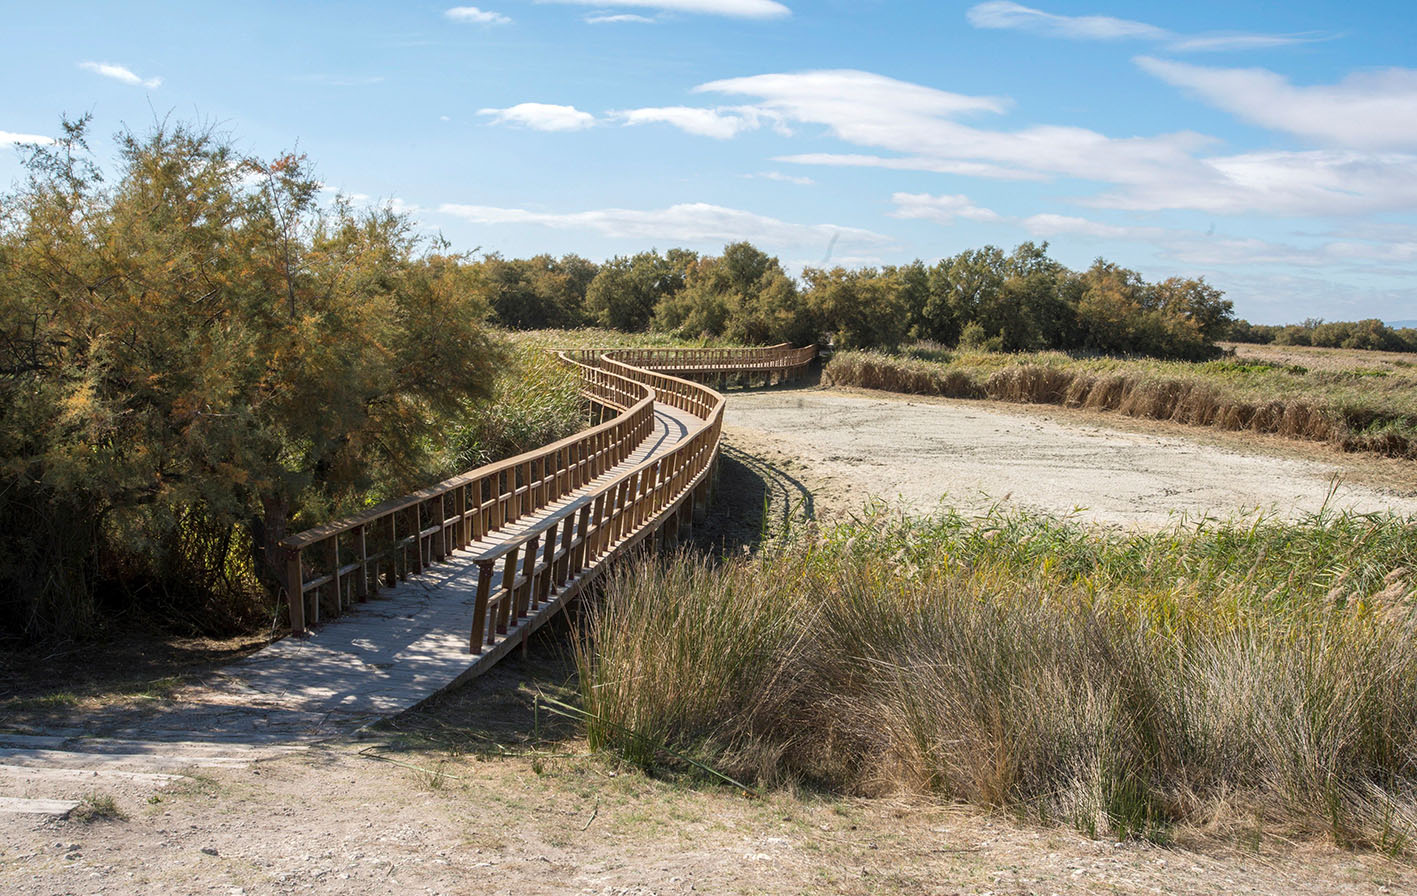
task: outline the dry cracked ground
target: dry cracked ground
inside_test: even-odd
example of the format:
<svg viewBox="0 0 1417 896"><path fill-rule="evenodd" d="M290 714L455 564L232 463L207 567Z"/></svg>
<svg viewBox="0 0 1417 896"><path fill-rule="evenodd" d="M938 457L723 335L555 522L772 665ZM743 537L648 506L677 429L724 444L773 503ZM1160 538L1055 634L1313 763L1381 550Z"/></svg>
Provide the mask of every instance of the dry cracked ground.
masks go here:
<svg viewBox="0 0 1417 896"><path fill-rule="evenodd" d="M589 753L575 723L557 714L555 701L568 699L567 626L557 623L537 636L526 659L512 658L484 678L373 729L283 751L263 744L208 743L177 756L127 759L64 775L23 761L39 743L0 750L0 794L11 797L47 795L80 803L66 818L0 813L0 892L45 894L512 893L635 894L742 893L1068 894L1073 893L1417 893L1417 873L1409 863L1289 837L1260 825L1181 831L1171 845L1091 840L1071 830L913 797L864 800L790 789L755 797L732 788L657 779ZM780 517L850 514L876 496L909 512L928 512L944 500L976 511L1000 501L1077 515L1108 525L1160 525L1180 514L1225 516L1253 510L1290 516L1329 505L1348 509L1417 512L1417 484L1406 466L1336 454L1326 448L1136 423L1057 410L918 400L831 390L779 390L732 396L722 502L698 537L742 550L763 533L765 511ZM61 741L78 717L148 718L152 706L220 667L213 661L143 673L162 681L75 696L31 673L22 698L9 698L0 728L14 743L47 735Z"/></svg>

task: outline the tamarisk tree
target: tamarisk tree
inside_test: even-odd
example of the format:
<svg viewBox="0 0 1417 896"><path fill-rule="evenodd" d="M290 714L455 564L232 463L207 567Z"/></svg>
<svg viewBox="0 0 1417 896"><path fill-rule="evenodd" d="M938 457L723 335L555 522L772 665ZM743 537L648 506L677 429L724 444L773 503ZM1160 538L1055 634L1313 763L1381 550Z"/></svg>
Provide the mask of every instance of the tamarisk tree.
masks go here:
<svg viewBox="0 0 1417 896"><path fill-rule="evenodd" d="M500 351L483 325L489 310L462 259L416 237L409 220L386 209L358 211L342 199L322 208L320 187L303 156L251 159L211 132L163 124L143 136L118 134L118 170L110 184L89 156L85 120L64 123L64 137L27 153L28 181L0 201L0 624L0 629L33 637L78 632L92 623L108 591L207 628L248 620L262 592L274 594L280 539L288 532L417 482L436 466L439 431L488 391Z"/></svg>

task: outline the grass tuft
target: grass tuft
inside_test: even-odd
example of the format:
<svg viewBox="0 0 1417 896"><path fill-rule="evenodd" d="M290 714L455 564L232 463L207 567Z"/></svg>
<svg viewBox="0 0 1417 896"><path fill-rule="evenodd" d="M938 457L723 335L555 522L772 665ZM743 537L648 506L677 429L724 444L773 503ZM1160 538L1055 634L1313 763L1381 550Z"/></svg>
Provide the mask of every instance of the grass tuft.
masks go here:
<svg viewBox="0 0 1417 896"><path fill-rule="evenodd" d="M1261 519L1192 522L1154 533L1120 533L1032 514L995 512L973 520L951 512L926 522L875 518L799 537L764 554L712 566L690 556L645 560L618 573L590 613L575 650L591 743L647 768L672 762L676 754L760 785L803 782L851 793L923 792L1073 825L1093 836L1165 838L1180 825L1254 829L1256 818L1289 831L1323 832L1339 842L1405 852L1417 831L1417 650L1413 614L1417 524L1397 517L1321 513L1293 525Z"/></svg>
<svg viewBox="0 0 1417 896"><path fill-rule="evenodd" d="M86 824L102 821L111 821L124 820L128 816L120 809L112 795L91 791L82 797L79 805L71 812L69 817L74 820Z"/></svg>

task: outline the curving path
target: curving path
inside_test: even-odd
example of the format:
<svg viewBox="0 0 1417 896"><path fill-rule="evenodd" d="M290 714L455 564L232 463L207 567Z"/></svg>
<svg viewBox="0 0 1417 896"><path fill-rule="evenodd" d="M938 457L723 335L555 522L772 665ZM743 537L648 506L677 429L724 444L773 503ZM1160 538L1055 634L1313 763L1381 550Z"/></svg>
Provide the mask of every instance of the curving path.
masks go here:
<svg viewBox="0 0 1417 896"><path fill-rule="evenodd" d="M311 742L356 731L489 668L557 613L616 558L646 539L680 534L706 502L718 458L724 397L704 385L654 372L655 352L636 351L633 366L600 352L561 356L580 369L588 398L606 420L587 431L537 451L474 471L354 517L288 538L292 629L296 632L162 702L135 710L91 715L72 728L39 732L0 731L0 812L61 816L76 808L75 787L102 784L130 793L164 788L192 768L237 766L307 747ZM778 349L745 351L744 370L780 378L802 370L811 356ZM722 349L702 366L722 376L730 359ZM695 359L675 349L663 359L681 371Z"/></svg>

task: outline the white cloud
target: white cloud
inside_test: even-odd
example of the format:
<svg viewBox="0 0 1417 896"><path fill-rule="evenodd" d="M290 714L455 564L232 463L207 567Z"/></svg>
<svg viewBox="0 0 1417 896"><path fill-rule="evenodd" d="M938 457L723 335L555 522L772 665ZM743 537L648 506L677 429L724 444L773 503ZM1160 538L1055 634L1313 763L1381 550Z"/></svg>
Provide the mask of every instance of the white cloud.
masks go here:
<svg viewBox="0 0 1417 896"><path fill-rule="evenodd" d="M746 211L703 203L684 203L657 210L607 209L568 213L551 213L520 209L448 203L439 207L438 211L478 224L491 225L527 224L559 229L588 230L610 237L658 243L691 243L696 244L747 240L769 246L796 246L825 244L834 239L857 245L880 245L890 242L889 238L868 230L827 224L811 225L796 224Z"/></svg>
<svg viewBox="0 0 1417 896"><path fill-rule="evenodd" d="M695 90L747 94L757 99L756 107L788 124L819 124L845 142L884 151L880 153L817 153L777 156L779 162L926 171L1001 179L1032 180L1065 177L1112 185L1112 191L1080 202L1097 206L1139 210L1194 209L1226 214L1253 212L1278 215L1356 214L1417 208L1417 155L1352 151L1273 152L1204 157L1215 140L1192 132L1117 138L1079 127L1036 125L1013 131L983 129L954 120L965 112L1000 112L1007 102L996 98L963 96L863 72L840 71L764 75L711 82Z"/></svg>
<svg viewBox="0 0 1417 896"><path fill-rule="evenodd" d="M1356 73L1333 85L1296 87L1281 75L1264 69L1225 69L1204 67L1140 56L1135 61L1144 70L1171 85L1193 93L1205 101L1251 123L1329 144L1370 149L1417 148L1417 69L1393 68L1381 71Z"/></svg>
<svg viewBox="0 0 1417 896"><path fill-rule="evenodd" d="M656 19L636 14L597 14L584 17L584 21L589 24L610 24L629 23L652 24L658 23Z"/></svg>
<svg viewBox="0 0 1417 896"><path fill-rule="evenodd" d="M905 219L925 219L951 225L957 217L980 222L996 222L1002 220L1000 215L989 209L977 206L965 195L936 195L899 192L893 194L892 201L897 208L889 214L893 217Z"/></svg>
<svg viewBox="0 0 1417 896"><path fill-rule="evenodd" d="M1139 38L1156 40L1168 38L1171 34L1164 29L1144 23L1104 16L1069 16L1052 14L1004 0L981 3L969 9L966 14L967 20L977 28L1027 30L1057 37L1100 40L1131 39Z"/></svg>
<svg viewBox="0 0 1417 896"><path fill-rule="evenodd" d="M460 6L446 9L443 15L452 21L469 24L497 25L512 24L512 19L506 15L493 11L485 10L472 6Z"/></svg>
<svg viewBox="0 0 1417 896"><path fill-rule="evenodd" d="M967 113L1003 113L1009 104L1005 99L956 94L867 72L845 70L763 75L715 81L699 86L695 91L746 94L759 98L758 106L787 122L818 123L848 142L903 154L895 159L856 155L836 159L836 163L943 171L1026 180L1041 174L1070 176L1115 183L1147 183L1160 179L1199 175L1192 152L1212 141L1195 133L1114 139L1083 128L1044 125L1013 132L980 129L952 120Z"/></svg>
<svg viewBox="0 0 1417 896"><path fill-rule="evenodd" d="M865 154L806 153L777 156L774 161L795 164L847 167L872 167L890 170L924 171L928 172L1006 180L1039 181L1049 179L1047 174L985 163L912 157L887 157Z"/></svg>
<svg viewBox="0 0 1417 896"><path fill-rule="evenodd" d="M1125 189L1088 200L1089 205L1136 210L1191 209L1227 214L1254 212L1285 216L1353 215L1417 209L1417 155L1367 153L1351 151L1275 151L1203 159L1206 177L1197 178L1157 179L1128 185Z"/></svg>
<svg viewBox="0 0 1417 896"><path fill-rule="evenodd" d="M1080 237L1090 240L1107 240L1145 243L1155 248L1161 257L1190 268L1207 267L1241 268L1263 266L1289 269L1352 266L1354 262L1376 262L1394 265L1410 265L1417 260L1417 240L1390 237L1370 240L1357 238L1333 239L1300 245L1271 241L1250 236L1238 237L1215 233L1213 228L1206 232L1149 226L1115 225L1074 216L1044 213L1033 215L1015 222L1036 238ZM1413 272L1410 268L1404 272L1410 276Z"/></svg>
<svg viewBox="0 0 1417 896"><path fill-rule="evenodd" d="M493 124L513 124L544 131L571 131L591 127L595 122L594 116L569 105L562 105L527 102L502 109L494 108L485 108L478 111L479 115L490 116Z"/></svg>
<svg viewBox="0 0 1417 896"><path fill-rule="evenodd" d="M719 139L729 139L745 131L758 128L764 119L773 118L752 107L718 108L711 109L680 106L635 109L612 112L614 116L623 120L627 126L651 123L667 123L691 134Z"/></svg>
<svg viewBox="0 0 1417 896"><path fill-rule="evenodd" d="M1078 217L1049 213L1031 215L1017 223L1031 234L1042 237L1073 235L1097 238L1126 239L1141 239L1159 234L1159 230L1152 228L1140 228L1111 225Z"/></svg>
<svg viewBox="0 0 1417 896"><path fill-rule="evenodd" d="M87 61L78 63L80 68L133 86L140 86L150 89L154 89L162 85L162 79L158 77L144 79L126 67L117 64Z"/></svg>
<svg viewBox="0 0 1417 896"><path fill-rule="evenodd" d="M1253 34L1249 33L1216 33L1185 37L1179 37L1169 43L1167 48L1176 52L1220 52L1265 49L1311 42L1321 38L1295 35Z"/></svg>
<svg viewBox="0 0 1417 896"><path fill-rule="evenodd" d="M967 20L977 28L1023 30L1051 37L1080 40L1143 40L1166 42L1171 50L1179 52L1211 52L1269 48L1313 41L1317 38L1298 35L1257 34L1230 32L1194 35L1182 35L1148 23L1105 16L1073 16L1054 14L1005 0L994 0L972 6L966 13Z"/></svg>
<svg viewBox="0 0 1417 896"><path fill-rule="evenodd" d="M11 132L0 130L0 146L23 144L30 144L47 145L55 143L54 139L46 136Z"/></svg>
<svg viewBox="0 0 1417 896"><path fill-rule="evenodd" d="M616 0L608 5L616 7L651 8L671 12L714 15L738 18L757 19L770 19L790 16L791 12L787 6L774 0ZM603 0L538 0L542 2L602 7L607 5Z"/></svg>
<svg viewBox="0 0 1417 896"><path fill-rule="evenodd" d="M766 171L755 174L746 175L744 177L762 179L805 186L815 184L815 182L811 177L790 175L777 171Z"/></svg>

